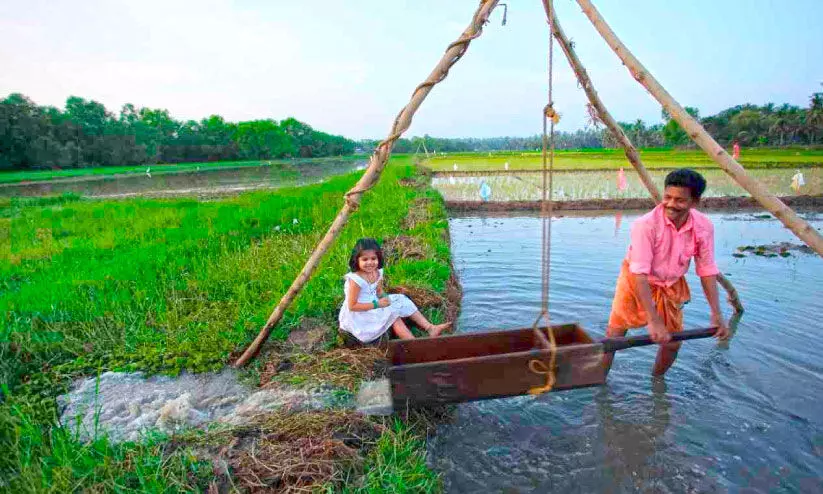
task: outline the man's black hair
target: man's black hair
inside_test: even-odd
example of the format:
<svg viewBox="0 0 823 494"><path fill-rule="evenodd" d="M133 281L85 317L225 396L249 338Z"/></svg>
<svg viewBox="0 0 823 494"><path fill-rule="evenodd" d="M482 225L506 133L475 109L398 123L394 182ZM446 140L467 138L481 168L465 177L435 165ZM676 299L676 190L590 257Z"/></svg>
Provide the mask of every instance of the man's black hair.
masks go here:
<svg viewBox="0 0 823 494"><path fill-rule="evenodd" d="M691 169L686 168L682 168L673 171L666 176L665 181L665 187L672 186L689 188L693 199L700 199L706 188L706 180L701 174Z"/></svg>
<svg viewBox="0 0 823 494"><path fill-rule="evenodd" d="M349 262L349 267L352 272L356 272L359 270L358 259L363 251L368 250L374 250L378 259L378 269L383 268L384 263L383 260L383 253L381 247L375 239L371 238L361 238L356 243L353 249Z"/></svg>

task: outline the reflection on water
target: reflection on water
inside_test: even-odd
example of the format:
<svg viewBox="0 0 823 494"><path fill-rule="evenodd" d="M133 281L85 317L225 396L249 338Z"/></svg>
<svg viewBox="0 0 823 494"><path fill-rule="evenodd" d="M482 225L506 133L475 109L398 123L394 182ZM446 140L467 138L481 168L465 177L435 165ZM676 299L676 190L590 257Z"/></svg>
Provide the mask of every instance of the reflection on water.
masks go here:
<svg viewBox="0 0 823 494"><path fill-rule="evenodd" d="M302 185L319 181L326 176L348 172L362 164L351 160L333 160L325 159L314 162L301 162L294 165L257 166L226 169L209 169L193 172L158 174L137 174L58 181L48 181L33 183L11 184L0 186L0 197L57 195L67 193L93 197L126 196L145 194L202 194L243 191L252 189Z"/></svg>
<svg viewBox="0 0 823 494"><path fill-rule="evenodd" d="M607 386L459 405L454 423L441 426L430 444L430 463L443 474L448 492L718 492L751 488L756 492L823 492L823 404L823 347L815 343L823 308L823 258L802 253L788 259L732 258L736 246L794 240L778 221L758 219L752 213L728 214L711 213L715 225L718 263L736 286L747 309L730 344L701 339L684 343L677 362L662 382L650 378L656 347L629 349L618 353ZM530 326L540 307L540 234L538 217L461 217L450 220L454 260L465 293L459 322L459 331L479 331L509 327ZM551 314L555 322L579 321L594 337L603 336L620 262L627 246L629 228L637 213L591 217L566 216L553 223ZM696 276L688 275L694 299L685 310L686 327L699 327L708 324L708 308ZM816 228L823 228L821 215L805 215Z"/></svg>

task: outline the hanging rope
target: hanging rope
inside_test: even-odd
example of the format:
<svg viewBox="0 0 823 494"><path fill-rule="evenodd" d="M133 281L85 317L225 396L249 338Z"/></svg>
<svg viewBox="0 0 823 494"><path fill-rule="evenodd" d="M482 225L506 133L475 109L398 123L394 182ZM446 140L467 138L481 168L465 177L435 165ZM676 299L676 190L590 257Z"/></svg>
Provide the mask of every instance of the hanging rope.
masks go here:
<svg viewBox="0 0 823 494"><path fill-rule="evenodd" d="M559 120L559 116L554 108L553 93L553 6L551 0L547 0L546 5L548 10L552 15L547 16L550 30L548 60L548 102L543 111L542 168L542 187L541 210L542 227L541 262L542 274L541 279L542 285L541 290L542 296L540 313L532 326L539 341L548 343L550 356L548 367L542 360L531 359L528 365L531 372L545 376L546 381L545 385L529 389L530 394L540 394L551 390L556 382L555 370L557 349L555 336L552 327L549 313L551 241L551 220L553 212L553 177L555 144L554 139L554 129ZM548 342L540 327L543 320L548 334Z"/></svg>

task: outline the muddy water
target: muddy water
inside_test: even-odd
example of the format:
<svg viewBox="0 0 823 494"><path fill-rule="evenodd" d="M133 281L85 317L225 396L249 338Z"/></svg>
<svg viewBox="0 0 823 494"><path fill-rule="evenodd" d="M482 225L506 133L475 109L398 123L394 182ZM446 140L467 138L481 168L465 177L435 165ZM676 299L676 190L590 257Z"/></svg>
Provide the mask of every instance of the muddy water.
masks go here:
<svg viewBox="0 0 823 494"><path fill-rule="evenodd" d="M778 221L757 219L753 214L710 214L715 223L717 256L721 270L734 282L747 308L730 345L703 340L684 343L678 360L663 382L649 378L656 348L648 347L618 352L607 386L459 405L455 422L442 426L430 444L430 463L444 475L447 492L737 492L749 487L754 492L823 492L823 345L819 344L823 314L823 258L800 253L788 258L736 258L731 255L739 245L794 240ZM458 331L467 332L531 325L540 304L539 219L532 217L459 217L450 221L453 254L464 293ZM638 215L622 213L590 217L562 217L553 222L551 313L553 322L580 321L594 337L604 333L617 272L627 244L630 224ZM693 272L688 278L694 300L685 309L686 327L706 326L709 310ZM815 228L823 229L823 215L809 214Z"/></svg>
<svg viewBox="0 0 823 494"><path fill-rule="evenodd" d="M67 193L96 197L126 197L136 195L194 195L235 192L253 189L300 185L316 182L326 176L348 172L365 163L348 160L323 160L316 162L306 162L284 167L274 166L247 167L227 169L210 169L201 171L170 174L144 174L113 176L78 180L47 181L35 183L11 184L0 186L0 197L57 195Z"/></svg>

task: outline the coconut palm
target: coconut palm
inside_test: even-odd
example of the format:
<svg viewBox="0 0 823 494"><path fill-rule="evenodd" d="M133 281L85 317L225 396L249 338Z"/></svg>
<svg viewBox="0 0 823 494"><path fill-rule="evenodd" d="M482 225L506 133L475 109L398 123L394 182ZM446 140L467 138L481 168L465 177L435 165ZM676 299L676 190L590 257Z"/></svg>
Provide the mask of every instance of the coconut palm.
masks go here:
<svg viewBox="0 0 823 494"><path fill-rule="evenodd" d="M813 144L816 142L816 138L823 129L823 92L817 92L812 95L810 99L810 105L807 111L806 118L806 124L810 138L810 143Z"/></svg>
<svg viewBox="0 0 823 494"><path fill-rule="evenodd" d="M769 129L769 133L779 135L779 146L784 146L784 138L786 134L790 132L792 128L791 123L788 116L784 115L780 115L778 112L778 116L774 120L770 128Z"/></svg>

